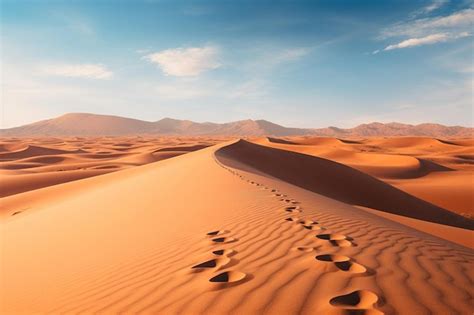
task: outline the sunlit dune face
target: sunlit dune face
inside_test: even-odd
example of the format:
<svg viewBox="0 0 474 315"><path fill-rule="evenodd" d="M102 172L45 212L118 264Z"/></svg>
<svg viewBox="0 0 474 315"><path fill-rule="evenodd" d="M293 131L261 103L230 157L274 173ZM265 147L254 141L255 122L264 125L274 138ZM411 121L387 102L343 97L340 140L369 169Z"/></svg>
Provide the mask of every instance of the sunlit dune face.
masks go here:
<svg viewBox="0 0 474 315"><path fill-rule="evenodd" d="M67 138L4 138L0 140L0 175L3 183L0 189L0 198L36 189L126 169L171 158L204 148L229 139L221 137L154 137L69 137Z"/></svg>

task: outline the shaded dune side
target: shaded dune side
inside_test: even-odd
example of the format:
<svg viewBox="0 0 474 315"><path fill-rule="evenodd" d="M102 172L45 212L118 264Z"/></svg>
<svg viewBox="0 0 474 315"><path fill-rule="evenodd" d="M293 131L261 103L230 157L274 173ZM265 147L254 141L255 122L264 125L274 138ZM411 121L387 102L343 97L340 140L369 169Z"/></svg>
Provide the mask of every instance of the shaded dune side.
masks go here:
<svg viewBox="0 0 474 315"><path fill-rule="evenodd" d="M237 168L242 168L241 163L262 172L313 192L347 203L376 209L396 214L432 222L470 229L474 229L474 222L470 220L429 203L415 197L364 173L344 165L325 159L293 152L266 147L241 140L233 144L220 149L216 153L216 158L238 162L239 165L231 165Z"/></svg>
<svg viewBox="0 0 474 315"><path fill-rule="evenodd" d="M418 160L419 166L417 169L412 170L400 171L396 174L395 178L406 179L423 177L433 172L447 172L454 171L454 169L447 167L429 160L420 158L415 158Z"/></svg>
<svg viewBox="0 0 474 315"><path fill-rule="evenodd" d="M273 142L271 143L285 144L294 145L298 145L299 143L294 142L279 138L267 137L268 141Z"/></svg>
<svg viewBox="0 0 474 315"><path fill-rule="evenodd" d="M45 155L62 154L79 153L83 153L86 151L80 150L69 151L58 149L56 149L39 146L29 145L29 146L19 151L9 152L5 152L0 154L0 160L19 159Z"/></svg>

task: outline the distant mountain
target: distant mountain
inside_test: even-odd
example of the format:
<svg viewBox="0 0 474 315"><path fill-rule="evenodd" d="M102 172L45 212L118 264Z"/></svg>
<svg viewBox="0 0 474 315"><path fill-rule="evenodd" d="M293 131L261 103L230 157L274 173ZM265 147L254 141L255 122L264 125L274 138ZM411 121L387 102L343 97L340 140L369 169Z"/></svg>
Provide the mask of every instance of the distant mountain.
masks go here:
<svg viewBox="0 0 474 315"><path fill-rule="evenodd" d="M345 129L334 127L316 129L312 129L314 135L332 137L373 137L410 136L415 136L438 137L444 138L449 137L474 137L474 128L470 128L458 126L446 126L439 124L433 124L427 123L416 125L397 123L385 123L374 122L369 124L362 124L353 128Z"/></svg>
<svg viewBox="0 0 474 315"><path fill-rule="evenodd" d="M1 135L6 136L80 136L105 135L119 135L138 134L145 133L153 127L154 123L133 119L115 116L80 113L69 113L56 118L40 121L22 126L18 127L1 130Z"/></svg>
<svg viewBox="0 0 474 315"><path fill-rule="evenodd" d="M436 124L427 124L413 125L397 123L377 123L363 124L351 129L345 129L334 127L316 129L302 128L289 128L263 120L245 120L219 124L210 122L198 123L187 120L180 120L165 118L155 122L151 122L115 116L80 113L69 113L56 118L41 121L18 127L0 130L0 136L113 136L136 135L181 135L196 136L200 135L255 136L281 136L304 135L340 137L400 136L458 137L473 137L474 129L457 126L447 126Z"/></svg>

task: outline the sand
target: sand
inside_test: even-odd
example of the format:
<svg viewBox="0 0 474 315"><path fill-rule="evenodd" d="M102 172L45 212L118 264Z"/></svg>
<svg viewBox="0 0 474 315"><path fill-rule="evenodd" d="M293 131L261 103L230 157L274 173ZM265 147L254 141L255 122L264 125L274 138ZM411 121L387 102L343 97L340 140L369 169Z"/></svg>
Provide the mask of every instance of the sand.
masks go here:
<svg viewBox="0 0 474 315"><path fill-rule="evenodd" d="M443 208L467 217L474 217L474 144L472 139L455 139L443 140L431 138L415 137L381 138L355 139L350 140L331 138L309 137L290 137L286 138L259 138L253 142L263 145L319 157L343 164L383 181L405 192Z"/></svg>
<svg viewBox="0 0 474 315"><path fill-rule="evenodd" d="M2 246L0 293L0 313L116 314L120 313L195 314L472 314L474 250L465 240L473 237L473 232L459 226L470 227L472 221L424 200L406 194L382 179L353 167L315 156L317 144L282 144L288 146L307 146L305 154L273 148L258 144L262 138L251 141L229 141L168 159L109 173L32 190L4 197L0 203ZM401 215L410 206L409 214L426 223L432 210L431 220L445 220L444 233L455 233L464 239L463 245L388 218ZM337 145L331 140L322 148L327 152ZM377 215L374 211L382 211L389 216ZM361 197L365 186L370 192ZM369 207L376 210L363 210L360 206ZM388 194L389 199L375 194Z"/></svg>
<svg viewBox="0 0 474 315"><path fill-rule="evenodd" d="M159 138L149 137L68 137L64 138L4 138L0 140L0 179L2 183L0 187L0 197L3 197L58 184L99 175L146 164L173 157L200 149L228 139L224 137L163 137Z"/></svg>

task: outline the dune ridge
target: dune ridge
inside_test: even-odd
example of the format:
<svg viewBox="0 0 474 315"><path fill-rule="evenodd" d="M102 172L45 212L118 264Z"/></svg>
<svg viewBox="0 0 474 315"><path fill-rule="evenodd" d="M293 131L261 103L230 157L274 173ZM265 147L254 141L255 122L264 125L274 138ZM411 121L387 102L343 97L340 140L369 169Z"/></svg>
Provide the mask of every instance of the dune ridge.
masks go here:
<svg viewBox="0 0 474 315"><path fill-rule="evenodd" d="M0 140L0 147L4 149L0 153L0 198L32 190L109 173L174 157L207 147L213 144L226 140L226 138L193 137L171 138L112 137L95 137L81 138L74 137L70 138L41 138L7 139Z"/></svg>
<svg viewBox="0 0 474 315"><path fill-rule="evenodd" d="M320 158L258 145L240 139L237 143L228 146L218 151L217 155L229 159L233 159L250 166L272 176L306 189L346 203L368 207L427 221L465 228L474 229L473 221L458 215L414 197L366 174L332 161ZM270 160L276 162L270 164Z"/></svg>
<svg viewBox="0 0 474 315"><path fill-rule="evenodd" d="M296 152L331 160L358 170L419 198L456 213L472 218L474 214L474 187L473 183L474 175L474 165L469 158L474 151L474 147L471 140L444 140L422 137L372 138L363 138L356 140L314 137L286 137L284 142L270 138L250 139L255 143L288 151Z"/></svg>

